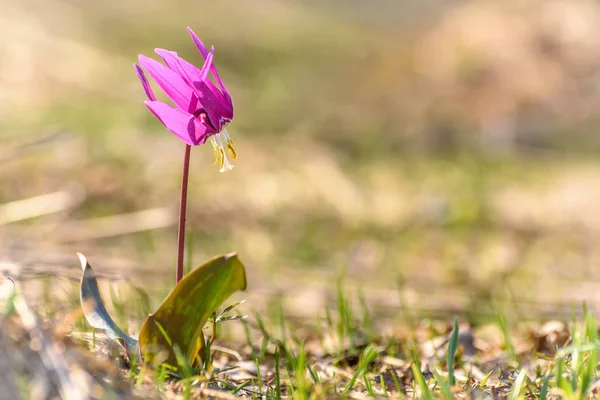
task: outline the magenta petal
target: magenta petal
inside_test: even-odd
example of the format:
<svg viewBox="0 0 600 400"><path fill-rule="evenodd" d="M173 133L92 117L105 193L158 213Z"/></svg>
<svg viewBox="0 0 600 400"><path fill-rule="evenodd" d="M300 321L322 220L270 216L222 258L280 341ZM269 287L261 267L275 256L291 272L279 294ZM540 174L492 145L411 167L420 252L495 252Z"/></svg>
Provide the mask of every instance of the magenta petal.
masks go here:
<svg viewBox="0 0 600 400"><path fill-rule="evenodd" d="M214 69L213 59L214 57L214 47L212 47L206 58L205 62L200 72L199 80L207 82L207 87L223 102L227 102L231 103L231 99L227 92L227 95L220 91L213 83L208 80L208 72ZM200 94L196 91L196 95L200 98ZM194 89L197 86L193 85Z"/></svg>
<svg viewBox="0 0 600 400"><path fill-rule="evenodd" d="M190 86L192 81L197 80L200 75L201 71L195 66L178 56L176 52L158 48L154 52L159 55L170 70L177 72L184 80L186 80Z"/></svg>
<svg viewBox="0 0 600 400"><path fill-rule="evenodd" d="M200 75L199 80L204 81L207 77L210 70L213 66L214 48L215 47L213 47L206 57L205 62L200 72Z"/></svg>
<svg viewBox="0 0 600 400"><path fill-rule="evenodd" d="M200 53L203 58L206 59L209 53L209 52L203 43L189 26L187 29L196 47ZM211 67L211 71L221 91L225 97L229 101L231 101L231 98L227 89L223 82L219 76L216 68L213 63Z"/></svg>
<svg viewBox="0 0 600 400"><path fill-rule="evenodd" d="M187 29L195 45L203 58L206 59L207 55L208 55L208 51L204 44L190 27L187 28Z"/></svg>
<svg viewBox="0 0 600 400"><path fill-rule="evenodd" d="M215 80L219 86L220 90L225 98L227 99L227 101L231 103L231 97L225 85L220 78L216 69L213 64L211 71L215 79Z"/></svg>
<svg viewBox="0 0 600 400"><path fill-rule="evenodd" d="M179 74L173 71L156 61L143 55L139 55L139 62L167 95L179 108L190 113L194 113L198 107L198 99L191 87L185 81Z"/></svg>
<svg viewBox="0 0 600 400"><path fill-rule="evenodd" d="M190 145L194 145L203 144L207 137L213 132L208 126L204 124L197 118L192 115L179 110L159 101L145 101L145 104L150 110L165 126L169 130L186 143Z"/></svg>
<svg viewBox="0 0 600 400"><path fill-rule="evenodd" d="M228 122L232 120L233 116L233 108L230 103L221 101L223 100L215 94L215 91L219 93L211 82L207 80L204 81L194 82L195 93L196 93L202 106L205 110L210 121L219 133L223 127L224 122Z"/></svg>
<svg viewBox="0 0 600 400"><path fill-rule="evenodd" d="M189 63L185 60L178 56L176 52L170 51L163 49L155 49L155 51L164 61L168 68L177 73L190 85L195 92L196 96L200 98L200 95L195 88L194 82L205 79L212 64L214 49L208 54L206 62L201 70ZM212 83L209 87L213 92L221 101L230 103L231 99L224 96ZM198 107L205 107L202 104Z"/></svg>
<svg viewBox="0 0 600 400"><path fill-rule="evenodd" d="M220 91L223 96L227 101L231 102L231 98L227 89L224 84L220 78L212 60L214 55L214 46L213 46L207 56L205 66L207 62L208 64L208 60L210 57L210 70L214 77L218 85L219 85Z"/></svg>
<svg viewBox="0 0 600 400"><path fill-rule="evenodd" d="M156 98L150 85L141 67L136 64L134 64L134 68L142 84L148 98L153 101L157 99Z"/></svg>

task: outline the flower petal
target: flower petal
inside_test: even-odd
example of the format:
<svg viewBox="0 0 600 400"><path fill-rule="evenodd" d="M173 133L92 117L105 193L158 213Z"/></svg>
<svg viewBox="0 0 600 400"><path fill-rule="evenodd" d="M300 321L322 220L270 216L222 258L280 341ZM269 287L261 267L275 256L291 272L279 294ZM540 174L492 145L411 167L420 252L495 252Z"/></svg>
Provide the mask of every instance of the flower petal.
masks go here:
<svg viewBox="0 0 600 400"><path fill-rule="evenodd" d="M187 29L198 50L203 58L206 59L207 55L208 55L208 51L204 44L203 43L198 37L193 30L189 27L187 27Z"/></svg>
<svg viewBox="0 0 600 400"><path fill-rule="evenodd" d="M219 97L215 95L214 85L208 80L194 82L193 84L200 103L206 112L210 121L215 128L216 132L220 132L225 122L230 122L233 118L233 108L231 103L222 101Z"/></svg>
<svg viewBox="0 0 600 400"><path fill-rule="evenodd" d="M213 65L213 61L214 47L207 55L202 69L198 69L190 64L186 66L186 61L181 58L174 52L162 49L155 49L155 52L162 57L171 72L177 72L186 83L190 84L199 102L197 109L204 108L210 122L218 133L224 120L230 121L233 117L233 111L230 99L226 99L223 95L207 77L210 70Z"/></svg>
<svg viewBox="0 0 600 400"><path fill-rule="evenodd" d="M173 71L156 61L143 55L139 55L139 62L167 95L182 111L187 111L192 115L199 107L198 99L193 90L178 73Z"/></svg>
<svg viewBox="0 0 600 400"><path fill-rule="evenodd" d="M222 95L216 88L207 78L208 73L213 65L214 47L213 47L206 57L205 62L200 72L199 81L194 82L193 86L200 102L206 111L209 119L219 133L221 130L221 123L223 116L223 101L224 99Z"/></svg>
<svg viewBox="0 0 600 400"><path fill-rule="evenodd" d="M206 47L190 27L187 28L187 29L196 47L200 53L203 58L206 59L209 53ZM225 85L219 76L216 68L213 64L211 67L211 71L221 91L227 100L227 101L231 102L231 98L227 89Z"/></svg>
<svg viewBox="0 0 600 400"><path fill-rule="evenodd" d="M138 77L140 80L146 93L148 98L153 101L157 99L156 98L150 85L141 67L136 64L134 64L134 68Z"/></svg>
<svg viewBox="0 0 600 400"><path fill-rule="evenodd" d="M214 47L212 47L205 60L205 62L200 72L199 80L203 81L207 79L208 74L213 66L214 51Z"/></svg>
<svg viewBox="0 0 600 400"><path fill-rule="evenodd" d="M190 145L196 145L203 144L210 135L216 133L207 125L202 123L201 120L188 113L182 111L160 101L145 101L145 104L150 110L165 126L169 130L186 143Z"/></svg>
<svg viewBox="0 0 600 400"><path fill-rule="evenodd" d="M177 52L166 50L167 49L156 48L154 52L161 57L168 68L177 73L185 80L191 85L191 81L197 80L200 75L200 69L178 56Z"/></svg>
<svg viewBox="0 0 600 400"><path fill-rule="evenodd" d="M214 49L208 54L206 62L201 70L196 67L182 58L175 52L158 48L154 50L163 60L169 69L177 73L194 89L193 83L196 81L202 80L202 76L206 76L212 65ZM222 101L231 104L231 98L226 96L213 85L209 85L209 87L218 98Z"/></svg>

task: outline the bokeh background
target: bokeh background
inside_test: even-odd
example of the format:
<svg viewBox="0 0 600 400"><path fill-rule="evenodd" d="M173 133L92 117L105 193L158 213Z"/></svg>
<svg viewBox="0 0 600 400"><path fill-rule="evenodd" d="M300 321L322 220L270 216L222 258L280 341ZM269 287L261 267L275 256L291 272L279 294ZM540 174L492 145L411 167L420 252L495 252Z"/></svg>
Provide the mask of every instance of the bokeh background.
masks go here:
<svg viewBox="0 0 600 400"><path fill-rule="evenodd" d="M193 148L188 217L193 265L221 252L238 251L248 270L250 305L261 309L277 298L298 317L313 315L335 298L337 277L345 276L344 285L381 314L397 315L400 306L407 312L431 314L465 313L473 318L494 316L501 308L520 318L564 314L585 300L590 308L598 307L600 239L600 3L593 0L520 0L488 1L428 0L367 2L351 0L159 1L0 0L0 254L2 270L34 287L37 278L48 273L70 284L81 274L74 252L84 252L103 278L149 288L155 305L171 286L176 255L176 224L183 146L143 106L145 96L132 68L139 52L151 56L155 47L167 48L198 64L202 62L184 28L192 26L206 44L216 46L215 62L234 99L236 116L229 128L239 156L233 171L220 175L209 147Z"/></svg>

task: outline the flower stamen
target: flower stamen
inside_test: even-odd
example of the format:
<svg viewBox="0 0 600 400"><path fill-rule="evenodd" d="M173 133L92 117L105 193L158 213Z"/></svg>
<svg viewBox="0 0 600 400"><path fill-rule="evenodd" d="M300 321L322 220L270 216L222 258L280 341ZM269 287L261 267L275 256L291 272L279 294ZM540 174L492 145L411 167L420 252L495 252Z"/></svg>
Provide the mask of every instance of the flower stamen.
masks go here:
<svg viewBox="0 0 600 400"><path fill-rule="evenodd" d="M229 153L230 153L234 160L237 160L237 155L233 147L233 140L229 138L227 141L227 145Z"/></svg>
<svg viewBox="0 0 600 400"><path fill-rule="evenodd" d="M237 156L233 147L233 142L229 137L226 132L221 132L220 134L214 135L210 137L211 143L212 144L215 157L215 163L213 164L220 166L220 172L224 172L233 169L233 165L229 161L227 157L227 152L226 152L224 143L226 144L227 150L235 160Z"/></svg>
<svg viewBox="0 0 600 400"><path fill-rule="evenodd" d="M215 158L214 166L215 165L219 165L220 163L220 156L219 147L216 140L215 140L214 136L211 136L210 138L212 146L213 146L213 150Z"/></svg>
<svg viewBox="0 0 600 400"><path fill-rule="evenodd" d="M222 170L225 162L226 156L223 148L220 148L219 151L219 165Z"/></svg>
<svg viewBox="0 0 600 400"><path fill-rule="evenodd" d="M233 169L234 166L231 164L230 163L225 155L224 154L223 162L223 166L221 167L220 172L225 172L230 170Z"/></svg>

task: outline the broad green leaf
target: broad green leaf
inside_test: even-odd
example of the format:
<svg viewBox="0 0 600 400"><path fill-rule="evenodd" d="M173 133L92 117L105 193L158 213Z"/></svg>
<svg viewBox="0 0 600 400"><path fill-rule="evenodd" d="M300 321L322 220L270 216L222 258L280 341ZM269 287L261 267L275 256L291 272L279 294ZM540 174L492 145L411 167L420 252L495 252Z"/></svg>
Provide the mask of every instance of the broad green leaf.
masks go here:
<svg viewBox="0 0 600 400"><path fill-rule="evenodd" d="M196 358L203 350L204 346L203 327L216 308L226 300L233 292L246 289L245 269L235 253L217 256L188 274L180 281L154 313L149 315L142 326L139 337L141 355L144 361L151 363L160 362L165 362L174 366L178 364L174 347L177 347L189 365L195 365Z"/></svg>
<svg viewBox="0 0 600 400"><path fill-rule="evenodd" d="M89 324L94 328L103 330L108 337L119 342L123 345L130 356L135 354L138 345L138 341L128 335L121 329L117 325L111 318L106 309L100 294L97 281L93 270L86 258L83 254L77 253L83 270L83 274L80 287L80 300L84 314Z"/></svg>

